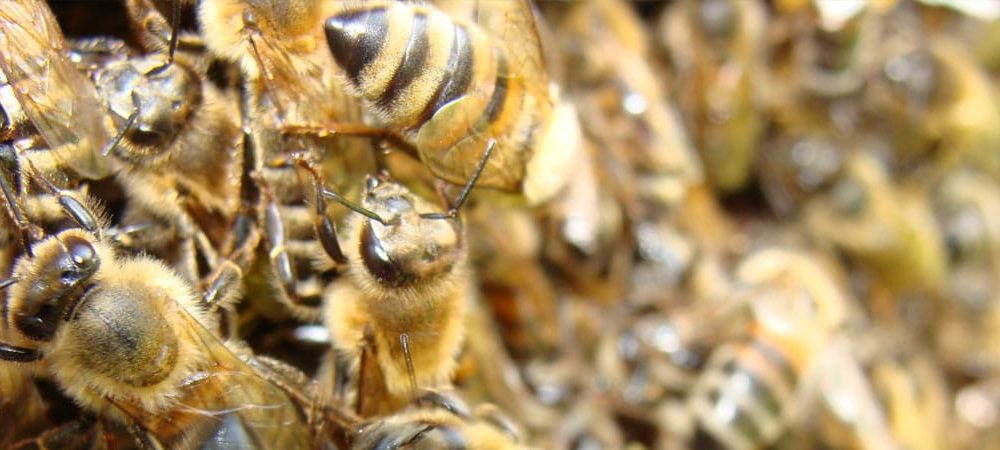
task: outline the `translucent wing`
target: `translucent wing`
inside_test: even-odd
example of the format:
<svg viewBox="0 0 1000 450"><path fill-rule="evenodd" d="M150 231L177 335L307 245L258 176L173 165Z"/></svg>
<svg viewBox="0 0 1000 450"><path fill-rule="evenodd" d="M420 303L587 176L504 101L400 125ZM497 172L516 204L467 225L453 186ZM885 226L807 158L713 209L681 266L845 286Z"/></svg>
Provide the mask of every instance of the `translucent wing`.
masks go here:
<svg viewBox="0 0 1000 450"><path fill-rule="evenodd" d="M539 27L536 18L540 17L528 0L481 0L476 3L473 20L502 43L506 44L507 55L512 72L525 78L526 83L546 87L548 86L548 76L542 43L539 37Z"/></svg>
<svg viewBox="0 0 1000 450"><path fill-rule="evenodd" d="M300 449L310 448L309 429L303 412L287 393L276 384L248 365L251 353L236 346L228 346L188 314L178 311L184 320L183 330L176 330L195 343L204 361L178 387L176 403L169 411L155 415L129 411L132 416L161 442L172 447L245 448L263 448Z"/></svg>
<svg viewBox="0 0 1000 450"><path fill-rule="evenodd" d="M24 113L51 149L60 149L66 146L82 146L88 150L83 161L74 161L74 169L84 176L94 178L106 176L106 167L102 162L99 152L111 135L104 119L104 109L94 87L69 59L62 34L51 12L43 2L32 0L0 0L0 67Z"/></svg>

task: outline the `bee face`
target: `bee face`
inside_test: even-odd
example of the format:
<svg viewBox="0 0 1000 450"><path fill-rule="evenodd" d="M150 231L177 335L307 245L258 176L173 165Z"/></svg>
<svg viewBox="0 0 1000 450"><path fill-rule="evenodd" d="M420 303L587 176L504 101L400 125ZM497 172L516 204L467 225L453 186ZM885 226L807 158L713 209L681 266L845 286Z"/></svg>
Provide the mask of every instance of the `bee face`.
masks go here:
<svg viewBox="0 0 1000 450"><path fill-rule="evenodd" d="M429 205L395 184L383 182L375 185L366 196L365 206L389 221L387 226L371 220L366 220L361 231L360 254L365 267L378 282L391 287L402 287L438 274L449 272L459 258L460 236L453 221L421 218L418 209L429 212Z"/></svg>
<svg viewBox="0 0 1000 450"><path fill-rule="evenodd" d="M11 287L8 319L20 333L33 340L48 341L53 338L65 315L67 306L83 293L87 285L100 266L101 262L91 238L85 233L71 230L60 234L38 244L35 259L21 259L13 272L25 280Z"/></svg>
<svg viewBox="0 0 1000 450"><path fill-rule="evenodd" d="M202 101L200 80L187 68L180 64L165 65L161 59L152 57L137 57L109 63L96 71L93 77L102 97L107 99L110 109L118 121L123 124L132 114L137 114L136 121L126 136L127 142L120 147L119 155L137 164L149 164L148 158L154 158L169 150L181 131L185 128Z"/></svg>

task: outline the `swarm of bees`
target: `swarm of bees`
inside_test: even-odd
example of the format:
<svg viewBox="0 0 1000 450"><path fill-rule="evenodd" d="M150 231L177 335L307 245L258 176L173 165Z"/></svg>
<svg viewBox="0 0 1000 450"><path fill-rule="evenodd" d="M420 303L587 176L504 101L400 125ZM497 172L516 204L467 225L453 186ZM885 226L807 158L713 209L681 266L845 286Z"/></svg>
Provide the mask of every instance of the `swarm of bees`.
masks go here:
<svg viewBox="0 0 1000 450"><path fill-rule="evenodd" d="M486 0L125 0L110 6L0 0L0 317L0 448L365 449L650 448L1000 449L1000 3L917 0L675 0L662 2Z"/></svg>

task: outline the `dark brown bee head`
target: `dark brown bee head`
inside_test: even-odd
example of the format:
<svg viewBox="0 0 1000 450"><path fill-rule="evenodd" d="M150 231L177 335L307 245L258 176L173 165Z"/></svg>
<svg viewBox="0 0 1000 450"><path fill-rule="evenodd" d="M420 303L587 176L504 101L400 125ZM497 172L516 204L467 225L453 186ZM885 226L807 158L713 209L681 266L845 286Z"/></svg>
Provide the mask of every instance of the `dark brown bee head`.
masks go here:
<svg viewBox="0 0 1000 450"><path fill-rule="evenodd" d="M131 115L137 114L135 122L126 133L123 141L116 149L116 155L137 164L150 165L161 158L188 124L202 102L201 82L190 69L176 63L164 66L161 58L149 57L137 57L111 63L96 72L94 78L102 97L107 99L111 110L123 127Z"/></svg>
<svg viewBox="0 0 1000 450"><path fill-rule="evenodd" d="M421 213L432 212L434 207L411 193L401 185L372 178L363 205L388 221L385 225L369 219L363 222L360 237L360 255L365 268L379 283L393 287L405 286L450 272L461 256L463 242L458 224L453 220L428 219L420 217Z"/></svg>

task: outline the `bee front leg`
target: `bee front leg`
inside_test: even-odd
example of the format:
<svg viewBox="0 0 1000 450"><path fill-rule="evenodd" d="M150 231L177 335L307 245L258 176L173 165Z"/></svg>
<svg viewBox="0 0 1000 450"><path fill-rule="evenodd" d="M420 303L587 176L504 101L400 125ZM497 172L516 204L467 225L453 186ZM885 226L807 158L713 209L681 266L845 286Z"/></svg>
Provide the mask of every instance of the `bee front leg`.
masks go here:
<svg viewBox="0 0 1000 450"><path fill-rule="evenodd" d="M9 449L44 449L67 448L91 448L95 442L95 428L92 424L79 420L74 420L46 430L36 437L21 440L12 444Z"/></svg>
<svg viewBox="0 0 1000 450"><path fill-rule="evenodd" d="M32 362L41 359L42 355L41 353L34 349L15 346L0 342L0 360L16 362Z"/></svg>

